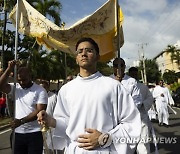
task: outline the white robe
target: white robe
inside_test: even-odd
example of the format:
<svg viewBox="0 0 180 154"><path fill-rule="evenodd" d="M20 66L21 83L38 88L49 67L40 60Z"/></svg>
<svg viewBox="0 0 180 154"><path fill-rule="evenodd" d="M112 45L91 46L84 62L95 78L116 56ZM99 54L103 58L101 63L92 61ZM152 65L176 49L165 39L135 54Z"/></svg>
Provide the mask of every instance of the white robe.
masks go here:
<svg viewBox="0 0 180 154"><path fill-rule="evenodd" d="M169 123L169 119L168 121L169 116L168 109L168 103L169 105L174 104L174 101L173 101L169 91L168 88L159 86L158 84L154 89L153 94L154 99L155 97L156 109L158 113L158 117L159 123L164 123L168 125ZM164 96L163 98L161 95L162 93Z"/></svg>
<svg viewBox="0 0 180 154"><path fill-rule="evenodd" d="M124 87L127 91L132 97L136 106L139 108L141 107L142 103L142 97L140 91L140 89L137 85L137 81L133 78L125 74L121 82ZM115 78L114 74L110 76L111 78L115 79Z"/></svg>
<svg viewBox="0 0 180 154"><path fill-rule="evenodd" d="M141 94L142 98L142 105L139 109L141 117L142 122L141 127L142 125L141 134L141 138L145 140L146 141L147 141L150 136L150 131L151 127L153 127L149 119L148 115L148 111L151 107L153 102L153 97L147 86L142 83L138 82L137 85L140 89ZM149 142L144 142L137 144L137 154L150 154L150 146Z"/></svg>
<svg viewBox="0 0 180 154"><path fill-rule="evenodd" d="M60 139L59 141L60 137L58 136L53 136L54 132L54 128L50 128L46 134L46 136L47 140L46 140L48 148L51 149L57 150L61 150L63 149L59 149L59 145L60 141L59 143ZM49 91L48 94L48 102L47 106L46 111L50 116L53 116L54 111L57 101L57 95L54 93ZM63 145L64 147L64 142Z"/></svg>
<svg viewBox="0 0 180 154"><path fill-rule="evenodd" d="M148 115L150 120L155 119L156 119L156 116L157 112L156 112L154 100L153 99L153 103L151 107L148 111ZM153 96L153 92L154 88L150 88L149 90Z"/></svg>
<svg viewBox="0 0 180 154"><path fill-rule="evenodd" d="M78 76L73 80L64 85L60 90L58 94L57 100L57 104L54 113L54 117L56 121L55 135L57 135L65 139L67 143L66 153L71 154L98 154L100 153L105 154L107 153L130 154L134 152L135 144L120 143L118 139L125 138L139 138L141 129L141 124L140 115L130 95L126 91L121 84L117 81L108 77L103 76L101 73L97 72L97 73L85 78ZM112 144L108 147L104 149L103 148L99 148L92 150L84 150L83 148L79 148L77 143L78 135L85 133L85 128L89 128L96 129L101 132L105 132L110 134L113 140Z"/></svg>

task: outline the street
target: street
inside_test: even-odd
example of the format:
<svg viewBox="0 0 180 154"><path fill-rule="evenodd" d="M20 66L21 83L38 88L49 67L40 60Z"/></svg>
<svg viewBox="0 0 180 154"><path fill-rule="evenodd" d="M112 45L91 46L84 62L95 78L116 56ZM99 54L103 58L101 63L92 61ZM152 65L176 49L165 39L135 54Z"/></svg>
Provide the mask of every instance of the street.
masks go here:
<svg viewBox="0 0 180 154"><path fill-rule="evenodd" d="M180 152L180 108L173 108L177 113L176 115L172 113L170 113L170 125L168 128L164 126L159 126L157 121L153 121L153 125L156 132L156 137L158 144L157 144L159 152L159 154L179 154ZM0 154L11 154L10 144L9 140L11 131L10 129L7 129L0 132ZM156 154L154 152L154 144L151 144L151 150L152 154Z"/></svg>
<svg viewBox="0 0 180 154"><path fill-rule="evenodd" d="M11 129L7 129L5 130L0 132L0 154L11 154L10 141L10 139Z"/></svg>
<svg viewBox="0 0 180 154"><path fill-rule="evenodd" d="M169 120L170 126L168 128L164 126L159 126L157 121L153 122L153 124L156 134L156 138L157 138L159 143L158 143L157 147L158 145L159 154L179 154L180 152L180 108L177 108L173 107L173 108L177 113L176 115L172 113L170 113L170 117ZM154 147L152 143L151 146L152 152L154 152Z"/></svg>

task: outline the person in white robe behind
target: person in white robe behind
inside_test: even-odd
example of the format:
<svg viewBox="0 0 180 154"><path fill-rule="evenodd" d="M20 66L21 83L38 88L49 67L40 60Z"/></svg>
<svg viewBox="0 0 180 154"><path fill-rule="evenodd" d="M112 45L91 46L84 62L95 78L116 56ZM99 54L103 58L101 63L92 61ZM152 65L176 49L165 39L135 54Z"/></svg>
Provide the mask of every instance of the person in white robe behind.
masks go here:
<svg viewBox="0 0 180 154"><path fill-rule="evenodd" d="M142 122L141 127L142 125L141 134L141 138L143 142L138 143L136 152L138 153L136 154L150 154L150 142L149 144L150 132L151 128L153 127L149 119L148 112L148 111L151 107L153 102L153 97L147 86L139 81L138 73L138 69L136 67L132 67L130 68L129 69L129 75L137 80L137 85L140 89L141 94L142 98L142 104L140 108L139 109L141 117Z"/></svg>
<svg viewBox="0 0 180 154"><path fill-rule="evenodd" d="M157 119L156 116L157 113L155 107L155 101L153 101L153 103L151 107L148 111L148 115L150 120L153 121L151 120L156 120ZM151 93L152 95L153 93L153 91L155 86L153 85L148 85L149 89L149 90Z"/></svg>
<svg viewBox="0 0 180 154"><path fill-rule="evenodd" d="M55 136L53 135L54 129L55 128L50 128L46 133L46 141L48 148L49 149L44 149L44 153L53 153L53 152L55 153L62 154L64 153L63 150L57 148L61 147L58 145L60 144L59 140L61 140L59 136ZM48 97L48 102L47 106L46 111L49 115L53 116L54 111L57 101L57 94L54 93L50 91L50 85L48 81L42 80L40 83L41 86L47 91ZM63 145L65 145L64 142ZM46 151L47 150L49 151Z"/></svg>
<svg viewBox="0 0 180 154"><path fill-rule="evenodd" d="M126 74L125 73L125 69L126 67L124 59L120 58L115 58L113 61L113 70L114 72L110 77L119 81L120 81L127 91L132 97L134 101L134 102L138 109L141 108L142 102L142 97L140 92L140 88L137 85L137 81L133 78L131 77Z"/></svg>
<svg viewBox="0 0 180 154"><path fill-rule="evenodd" d="M169 124L169 119L168 104L170 105L174 105L174 102L169 91L167 87L164 87L164 81L162 80L160 80L159 85L157 85L154 89L153 93L153 97L155 98L156 109L158 113L158 115L159 125L162 126L164 124L168 126Z"/></svg>
<svg viewBox="0 0 180 154"><path fill-rule="evenodd" d="M58 93L56 106L53 117L49 115L44 111L38 112L38 122L41 124L46 124L47 126L55 128L55 135L61 136L67 143L67 147L64 153L71 154L120 154L133 154L139 138L141 129L141 124L140 115L135 105L131 96L126 91L120 82L108 77L106 77L96 70L97 63L100 57L99 52L99 47L93 39L89 38L81 38L76 45L76 61L80 68L80 72L75 79L62 86Z"/></svg>

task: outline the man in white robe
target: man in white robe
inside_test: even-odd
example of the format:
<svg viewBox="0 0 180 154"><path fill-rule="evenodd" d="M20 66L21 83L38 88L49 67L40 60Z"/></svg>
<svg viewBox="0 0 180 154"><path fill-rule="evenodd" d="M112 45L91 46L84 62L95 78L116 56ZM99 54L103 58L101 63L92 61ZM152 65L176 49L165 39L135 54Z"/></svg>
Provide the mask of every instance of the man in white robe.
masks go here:
<svg viewBox="0 0 180 154"><path fill-rule="evenodd" d="M141 117L142 122L141 127L142 125L141 134L141 140L144 142L139 142L137 146L137 151L136 149L137 154L150 154L150 145L149 141L150 137L150 129L153 127L149 119L148 115L148 111L151 107L153 102L153 98L151 92L150 93L149 88L138 80L138 69L136 67L133 67L129 68L129 75L137 80L137 85L140 89L141 94L142 98L142 105L139 109Z"/></svg>
<svg viewBox="0 0 180 154"><path fill-rule="evenodd" d="M113 62L113 70L114 72L110 77L115 79L119 81L120 81L127 91L132 97L136 106L138 107L136 108L141 108L142 102L142 98L139 87L137 85L137 81L133 78L129 76L126 74L125 73L125 67L126 69L125 61L121 58L115 58Z"/></svg>
<svg viewBox="0 0 180 154"><path fill-rule="evenodd" d="M45 137L46 135L46 139L47 147L44 147L44 153L53 153L53 152L58 154L62 154L64 153L63 150L58 149L59 147L59 143L61 142L58 142L58 141L60 137L58 136L53 136L54 128L50 128L46 133L47 134L43 136ZM50 91L50 85L48 81L42 80L44 81L41 81L40 85L45 89L46 89L48 96L48 102L47 106L46 111L49 115L53 116L54 111L57 101L57 94ZM46 149L47 148L49 149Z"/></svg>
<svg viewBox="0 0 180 154"><path fill-rule="evenodd" d="M141 128L140 125L141 124L140 115L135 105L131 96L126 91L122 85L117 81L108 77L106 77L96 70L96 64L100 57L99 54L99 48L95 41L90 38L82 38L77 42L76 49L77 53L76 57L76 61L80 68L80 73L75 79L62 86L58 94L56 107L54 113L54 117L49 116L45 111L41 111L37 116L40 124L44 123L49 126L55 128L55 135L60 135L67 143L67 147L65 153L72 154L121 154L133 154L136 143L140 135ZM128 143L127 139L133 139L135 140Z"/></svg>
<svg viewBox="0 0 180 154"><path fill-rule="evenodd" d="M159 125L162 126L164 124L168 126L169 124L169 119L168 104L170 105L174 105L174 102L168 89L169 88L164 87L164 83L163 80L160 80L159 85L157 85L154 89L153 93L153 97L155 98L156 109L158 114Z"/></svg>
<svg viewBox="0 0 180 154"><path fill-rule="evenodd" d="M149 118L152 122L152 120L156 120L157 119L156 116L157 113L155 107L155 100L154 100L152 105L150 109L148 111ZM148 85L149 89L149 90L151 93L152 95L153 93L153 91L155 87L154 85Z"/></svg>

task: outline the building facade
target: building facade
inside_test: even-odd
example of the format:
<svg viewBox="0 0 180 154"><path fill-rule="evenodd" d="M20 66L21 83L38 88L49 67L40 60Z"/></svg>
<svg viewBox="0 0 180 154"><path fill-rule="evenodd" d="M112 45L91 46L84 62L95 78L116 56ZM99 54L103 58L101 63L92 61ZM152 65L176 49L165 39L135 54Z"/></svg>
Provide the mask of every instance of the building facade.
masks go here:
<svg viewBox="0 0 180 154"><path fill-rule="evenodd" d="M154 58L156 61L159 67L159 69L163 75L167 70L175 71L176 73L179 72L180 72L178 64L174 61L171 60L171 53L168 53L168 52L164 50L165 51L163 51ZM174 45L176 48L176 49L180 49L180 41L176 41L178 42Z"/></svg>

